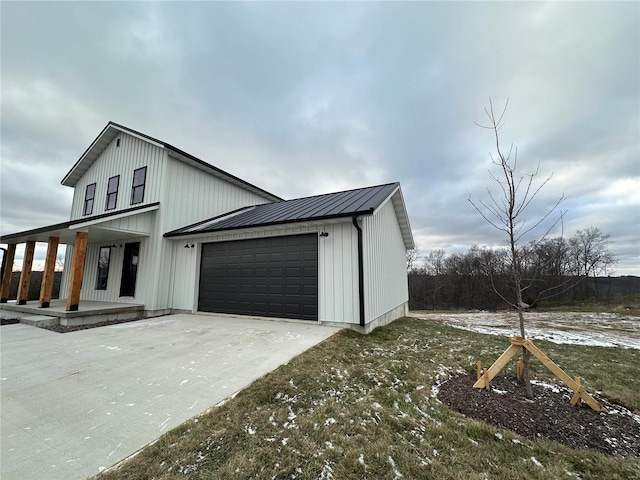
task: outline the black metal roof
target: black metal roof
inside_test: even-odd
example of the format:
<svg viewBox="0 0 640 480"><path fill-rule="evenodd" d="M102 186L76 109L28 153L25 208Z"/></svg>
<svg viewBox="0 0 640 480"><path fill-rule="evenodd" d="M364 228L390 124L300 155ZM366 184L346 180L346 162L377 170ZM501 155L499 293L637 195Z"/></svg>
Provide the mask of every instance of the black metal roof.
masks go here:
<svg viewBox="0 0 640 480"><path fill-rule="evenodd" d="M399 182L334 193L320 195L247 207L178 229L165 233L164 237L170 237L262 226L292 223L313 220L320 220L358 215L371 214L399 187Z"/></svg>

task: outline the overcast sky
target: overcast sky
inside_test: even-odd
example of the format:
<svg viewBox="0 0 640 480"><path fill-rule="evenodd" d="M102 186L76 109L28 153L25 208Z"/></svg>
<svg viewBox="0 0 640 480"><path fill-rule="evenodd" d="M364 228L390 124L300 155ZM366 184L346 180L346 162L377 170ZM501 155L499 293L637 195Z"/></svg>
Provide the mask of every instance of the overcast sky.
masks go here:
<svg viewBox="0 0 640 480"><path fill-rule="evenodd" d="M441 248L453 253L475 245L504 246L505 239L482 220L466 199L486 199L494 138L473 122L483 123L489 96L497 106L510 102L500 140L517 145L521 174L530 173L540 161L540 179L554 175L528 213L533 222L564 193L564 236L594 225L610 235L619 261L612 273L640 275L640 3L430 3L235 3L1 2L1 234L6 234L69 220L72 190L59 182L110 119L162 140L286 199L396 181L400 181L416 242L424 252Z"/></svg>

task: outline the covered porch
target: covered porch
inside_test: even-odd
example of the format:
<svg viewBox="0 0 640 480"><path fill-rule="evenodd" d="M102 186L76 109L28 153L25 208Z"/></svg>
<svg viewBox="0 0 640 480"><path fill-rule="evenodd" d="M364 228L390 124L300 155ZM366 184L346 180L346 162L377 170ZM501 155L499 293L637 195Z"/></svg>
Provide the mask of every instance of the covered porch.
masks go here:
<svg viewBox="0 0 640 480"><path fill-rule="evenodd" d="M73 318L72 313L87 310L80 307L80 298L85 270L85 260L89 239L93 242L108 243L149 236L149 228L145 228L141 231L118 227L114 221L157 210L160 204L153 204L123 211L66 222L28 231L3 236L0 241L7 244L4 260L0 289L0 305L14 311L19 308L47 309L46 315L52 315L61 318ZM67 258L64 267L69 273L69 280L65 300L52 300L53 283L58 247L60 245L73 245L72 259ZM42 280L37 304L29 304L29 291L36 242L47 243ZM9 304L9 291L16 248L20 244L26 244L15 304ZM121 303L131 310L133 303ZM108 302L90 302L87 307L98 304ZM43 315L43 309L38 312ZM57 315L63 313L67 315Z"/></svg>

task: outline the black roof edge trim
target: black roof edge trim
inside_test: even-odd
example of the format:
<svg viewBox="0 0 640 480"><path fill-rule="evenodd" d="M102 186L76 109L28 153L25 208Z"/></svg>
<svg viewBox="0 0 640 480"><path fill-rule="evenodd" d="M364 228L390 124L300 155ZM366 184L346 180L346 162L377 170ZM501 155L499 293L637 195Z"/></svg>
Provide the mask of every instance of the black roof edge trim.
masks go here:
<svg viewBox="0 0 640 480"><path fill-rule="evenodd" d="M167 232L163 236L165 237L172 236L172 234L177 233L187 228L191 229L203 224L214 221L245 210L251 209L256 207L256 205L251 205L253 206L248 206L239 208L235 210L221 214L217 216L203 220L199 222Z"/></svg>
<svg viewBox="0 0 640 480"><path fill-rule="evenodd" d="M305 218L294 219L288 220L237 226L227 228L218 230L213 229L194 232L185 232L183 233L176 230L164 234L163 236L167 238L185 236L193 236L210 233L211 234L225 232L235 230L247 229L259 227L264 227L297 223L312 222L331 219L342 218L350 218L356 215L372 215L375 209L371 208L366 210L361 211L344 213L324 216Z"/></svg>
<svg viewBox="0 0 640 480"><path fill-rule="evenodd" d="M54 230L63 228L67 228L74 225L84 223L90 221L103 219L125 213L129 213L152 207L159 206L161 202L156 202L127 209L93 216L85 217L78 219L29 230L10 234L0 237L0 241L3 243L13 238L42 233L50 230Z"/></svg>
<svg viewBox="0 0 640 480"><path fill-rule="evenodd" d="M114 125L118 125L113 122L109 121L105 127L101 131L94 139L82 154L65 175L60 182L61 185L63 185L71 173L79 164L88 152L94 145L97 141L105 132L110 126Z"/></svg>

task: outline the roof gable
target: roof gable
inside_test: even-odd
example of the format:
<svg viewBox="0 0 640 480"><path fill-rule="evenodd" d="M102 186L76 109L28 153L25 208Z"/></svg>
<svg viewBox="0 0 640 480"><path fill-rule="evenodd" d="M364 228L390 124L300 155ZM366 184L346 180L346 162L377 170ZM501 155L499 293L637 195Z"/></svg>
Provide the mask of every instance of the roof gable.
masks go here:
<svg viewBox="0 0 640 480"><path fill-rule="evenodd" d="M186 163L221 179L259 195L270 201L281 201L281 198L224 171L198 158L167 143L113 122L109 122L61 181L62 185L74 187L80 179L112 141L122 132L147 142L160 148L166 149L170 157Z"/></svg>

